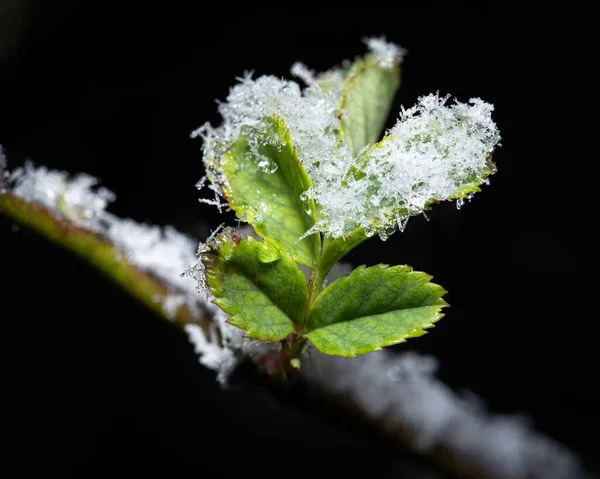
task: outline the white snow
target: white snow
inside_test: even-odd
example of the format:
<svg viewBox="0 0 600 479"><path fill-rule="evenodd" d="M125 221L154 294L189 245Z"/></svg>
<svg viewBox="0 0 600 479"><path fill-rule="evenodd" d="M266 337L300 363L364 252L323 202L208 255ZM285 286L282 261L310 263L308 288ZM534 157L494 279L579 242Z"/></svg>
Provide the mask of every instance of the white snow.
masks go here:
<svg viewBox="0 0 600 479"><path fill-rule="evenodd" d="M349 359L327 356L311 351L303 361L301 373L312 386L327 394L338 395L352 402L359 411L373 421L384 421L388 428L407 428L414 438L413 447L422 451L437 447L446 448L487 473L508 479L534 478L555 479L579 478L583 475L577 458L563 446L532 430L522 417L489 414L480 405L459 396L435 377L437 362L434 358L409 352L398 355L385 351ZM224 322L227 315L196 291L194 280L180 275L182 271L195 269L186 267L196 261L194 242L170 227L158 228L118 219L103 209L115 196L107 193L94 197L95 179L81 174L71 180L66 173L28 166L11 175L8 184L19 197L45 206L58 217L68 217L81 227L109 236L135 265L154 274L172 287L173 292L162 300L167 312L191 300L211 314L213 321L208 339L199 326L189 324L185 329L203 365L217 371L217 379L224 384L240 358L249 357L261 364L277 362L280 344L270 345L244 338L242 331ZM0 148L0 172L6 165Z"/></svg>
<svg viewBox="0 0 600 479"><path fill-rule="evenodd" d="M316 80L315 71L311 70L304 64L300 62L295 62L290 69L290 73L294 76L301 79L306 85L310 85L314 84Z"/></svg>
<svg viewBox="0 0 600 479"><path fill-rule="evenodd" d="M85 174L79 174L72 177L66 172L53 170L43 167L36 167L28 161L23 168L17 168L9 175L7 184L16 196L43 206L55 216L67 219L83 229L95 232L110 240L129 262L142 270L149 272L186 297L185 303L190 307L197 308L199 301L194 282L188 278L180 276L183 271L197 260L195 255L196 241L180 233L170 226L160 227L136 222L130 219L120 219L106 210L107 205L116 199L115 194L103 187L98 187L98 179ZM168 298L167 310L172 308L173 298Z"/></svg>
<svg viewBox="0 0 600 479"><path fill-rule="evenodd" d="M233 349L229 347L222 347L214 342L207 340L205 333L199 325L189 324L184 327L190 342L194 345L196 353L198 354L200 363L206 367L217 372L217 380L222 384L226 384L228 378L233 371L238 361ZM218 327L213 325L214 329Z"/></svg>
<svg viewBox="0 0 600 479"><path fill-rule="evenodd" d="M320 208L322 219L304 235L319 231L330 237L339 237L362 226L370 236L378 231L384 240L388 230L404 226L409 216L423 213L429 202L449 200L460 186L475 181L484 182L490 154L499 143L500 135L490 116L494 106L473 98L468 104L457 102L447 106L449 98L433 94L420 98L417 105L402 112L396 124L376 147L363 149L355 158L348 146L338 140L339 108L342 95L343 71L335 69L320 76L315 83L314 74L301 64L295 64L292 69L294 74L305 79L310 84L303 90L296 82L265 75L255 79L248 74L231 90L225 102L218 104L223 123L216 128L206 123L192 134L203 138L203 158L216 198L208 201L220 204L223 195L222 184L228 189L228 182L220 163L222 156L241 135L248 139L249 157L267 172L274 171L271 160L260 153L260 145L276 144L277 140L266 132L271 118L276 117L284 120L299 158L312 182L312 187L302 194L304 198L313 198ZM373 53L384 66L402 59L403 49L380 38L372 38L365 40ZM249 205L256 209L249 217L259 216L258 205ZM351 174L352 170L358 171L361 175Z"/></svg>
<svg viewBox="0 0 600 479"><path fill-rule="evenodd" d="M407 52L404 48L390 42L386 41L384 37L366 37L364 41L372 55L375 57L383 68L391 68L395 62L402 62Z"/></svg>
<svg viewBox="0 0 600 479"><path fill-rule="evenodd" d="M102 187L96 188L98 180L86 174L79 174L72 178L65 172L52 170L42 166L36 168L29 160L25 166L14 170L8 177L7 183L12 186L12 190L14 194L29 201L39 204L89 230L102 231L105 226L101 223L106 213L105 209L109 202L114 201L115 195L109 190Z"/></svg>
<svg viewBox="0 0 600 479"><path fill-rule="evenodd" d="M311 386L324 393L339 397L349 402L372 421L384 424L387 430L401 430L411 435L413 449L424 452L437 448L449 450L464 463L477 466L480 477L501 477L505 479L572 479L585 477L578 458L564 446L532 430L526 417L492 414L486 411L479 400L459 396L446 385L436 378L437 359L408 351L399 355L387 351L377 352L351 359L323 355L312 351L304 361L301 371Z"/></svg>
<svg viewBox="0 0 600 479"><path fill-rule="evenodd" d="M335 238L360 226L364 227L368 235L378 232L384 233L414 215L423 213L428 203L435 199L439 201L448 200L462 185L476 181L481 184L485 178L484 172L488 166L489 158L500 138L497 128L491 119L492 106L479 99L473 99L467 104L456 101L450 105L446 105L449 98L436 95L420 97L417 105L407 110L403 110L398 121L379 145L350 162L362 173L358 178L345 174L313 179L313 188L309 192L321 206L324 217L312 230L324 231Z"/></svg>
<svg viewBox="0 0 600 479"><path fill-rule="evenodd" d="M107 189L98 186L98 180L88 175L80 174L71 178L68 173L35 166L29 161L23 168L18 168L7 177L7 186L16 196L44 207L57 218L66 219L83 229L99 234L112 242L118 252L126 257L128 262L160 280L169 290L168 294L156 298L168 318L173 319L179 307L185 305L192 313L200 315L207 314L211 317L213 332L209 340L198 325L188 325L185 329L200 358L201 363L217 371L217 379L224 384L240 358L250 355L267 355L278 350L279 345L268 345L242 337L243 331L226 323L227 315L210 302L210 294L198 289L199 266L196 254L198 243L170 226L153 226L117 217L106 210L108 203L116 199L115 195ZM0 171L7 166L0 146ZM211 241L223 226L221 224L206 241ZM221 337L222 346L214 340Z"/></svg>

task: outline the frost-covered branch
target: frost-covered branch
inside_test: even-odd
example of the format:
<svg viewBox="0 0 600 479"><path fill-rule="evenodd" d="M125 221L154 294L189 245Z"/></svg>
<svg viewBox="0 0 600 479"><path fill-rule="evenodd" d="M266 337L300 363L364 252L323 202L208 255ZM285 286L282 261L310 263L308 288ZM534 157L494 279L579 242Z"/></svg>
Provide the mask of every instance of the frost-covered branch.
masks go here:
<svg viewBox="0 0 600 479"><path fill-rule="evenodd" d="M150 309L166 319L182 325L195 324L204 329L208 328L209 312L205 303L196 292L195 282L188 278L181 277L181 272L195 261L195 242L170 227L163 228L137 223L128 219L120 219L106 211L107 204L115 198L114 194L105 188L95 188L97 180L90 176L83 174L70 178L67 173L49 170L43 167L35 168L29 163L11 173L6 172L6 160L0 149L0 212L16 222L33 230L57 244L70 250L90 263Z"/></svg>
<svg viewBox="0 0 600 479"><path fill-rule="evenodd" d="M56 244L73 252L95 267L140 302L163 318L176 324L187 332L199 355L201 364L217 371L219 381L224 383L236 365L240 356L262 358L263 367L270 371L270 353L277 351L280 345L261 345L242 337L242 331L224 322L228 318L207 299L205 292L198 289L196 249L198 243L169 226L161 227L138 223L130 219L120 219L106 210L107 205L116 199L115 194L103 187L97 187L97 179L83 173L72 177L68 173L34 166L30 163L9 173L6 169L7 163L0 145L0 214L40 234Z"/></svg>
<svg viewBox="0 0 600 479"><path fill-rule="evenodd" d="M66 173L30 166L5 174L6 162L0 148L0 213L75 253L96 267L150 309L185 330L199 355L202 364L216 371L221 382L234 369L240 358L247 358L268 372L276 369L279 345L266 345L241 338L241 331L225 323L226 316L208 302L202 292L196 291L195 282L181 273L186 271L193 276L195 272L187 267L196 262L196 243L171 228L159 228L119 219L105 210L107 204L115 198L112 193L95 187L96 180L84 174L71 178ZM525 421L517 417L492 415L480 406L460 397L435 377L436 362L434 358L408 353L397 355L380 351L354 360L310 353L300 375L313 390L405 446L430 457L443 467L461 477L501 479L576 479L585 477L577 458L565 447L533 431ZM332 275L348 272L342 269L332 271Z"/></svg>
<svg viewBox="0 0 600 479"><path fill-rule="evenodd" d="M521 416L499 415L487 412L479 399L458 395L436 377L437 362L435 358L411 352L396 355L385 350L351 360L319 354L309 354L303 373L309 385L321 394L325 394L347 408L350 413L366 419L389 437L423 454L427 454L436 462L459 477L497 479L578 479L587 477L577 457L561 444L533 430L527 418Z"/></svg>

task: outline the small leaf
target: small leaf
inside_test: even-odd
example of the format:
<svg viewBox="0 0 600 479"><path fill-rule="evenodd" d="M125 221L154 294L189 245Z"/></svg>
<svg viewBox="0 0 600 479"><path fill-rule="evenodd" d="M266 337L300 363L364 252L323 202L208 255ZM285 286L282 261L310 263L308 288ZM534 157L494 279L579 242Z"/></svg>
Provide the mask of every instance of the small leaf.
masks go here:
<svg viewBox="0 0 600 479"><path fill-rule="evenodd" d="M282 340L296 329L294 324L301 324L305 316L308 303L308 292L305 278L295 262L288 256L279 251L275 245L257 241L251 237L243 239L226 231L218 236L211 244L211 249L201 253L201 258L206 270L206 279L216 299L214 303L231 316L229 323L248 332L244 336L270 342Z"/></svg>
<svg viewBox="0 0 600 479"><path fill-rule="evenodd" d="M383 68L379 61L373 57L368 57L363 60L359 60L349 71L348 75L344 80L342 90L343 96L340 104L341 134L344 142L349 145L354 155L366 146L377 142L380 138L391 108L392 101L400 84L400 68L397 62L390 68Z"/></svg>
<svg viewBox="0 0 600 479"><path fill-rule="evenodd" d="M323 353L348 357L368 353L386 346L404 342L406 338L425 335L424 329L430 327L443 316L440 310L448 304L440 298L445 292L441 286L430 283L431 276L421 272L413 272L409 266L396 266L378 265L368 268L362 266L356 269L346 277L341 277L320 293L311 307L306 329L308 339Z"/></svg>
<svg viewBox="0 0 600 479"><path fill-rule="evenodd" d="M319 244L318 235L314 234L297 241L314 223L314 201L306 202L300 199L300 194L311 187L311 182L298 158L289 133L281 119L273 119L269 129L263 133L266 140L259 139L258 156L250 147L250 140L242 135L222 158L221 163L229 184L222 186L230 205L242 220L251 224L260 236L268 238L284 252L292 255L295 260L310 266L315 265Z"/></svg>

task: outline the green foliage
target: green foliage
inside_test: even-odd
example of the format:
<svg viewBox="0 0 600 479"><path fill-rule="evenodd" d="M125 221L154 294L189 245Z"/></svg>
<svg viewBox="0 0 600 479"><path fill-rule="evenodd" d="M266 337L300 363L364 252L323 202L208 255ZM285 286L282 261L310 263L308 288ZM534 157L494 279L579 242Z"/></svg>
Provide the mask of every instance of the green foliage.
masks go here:
<svg viewBox="0 0 600 479"><path fill-rule="evenodd" d="M344 79L342 98L340 105L339 114L341 125L341 134L343 141L349 145L354 155L366 146L376 143L380 138L382 130L390 113L391 103L400 84L399 65L395 64L392 68L383 68L375 58L371 57L356 62L350 70L350 74Z"/></svg>
<svg viewBox="0 0 600 479"><path fill-rule="evenodd" d="M269 242L260 242L251 237L244 239L228 231L218 236L212 244L211 250L201 253L201 259L206 269L206 279L216 300L214 302L224 311L231 315L228 323L247 331L246 336L268 342L281 340L295 331L304 319L308 305L308 295L305 277L291 258Z"/></svg>
<svg viewBox="0 0 600 479"><path fill-rule="evenodd" d="M362 266L355 269L349 276L340 278L322 291L311 306L306 329L308 339L321 351L328 354L352 357L358 354L365 354L383 347L404 342L406 338L420 336L442 316L439 310L448 304L440 298L445 292L441 286L429 282L432 277L422 272L413 272L409 266L396 266L379 265L368 268Z"/></svg>
<svg viewBox="0 0 600 479"><path fill-rule="evenodd" d="M353 157L342 177L342 185L367 178L371 205L364 206L380 212L370 220L374 227L355 223L353 232L332 239L320 233L305 234L316 229L324 219L313 201L305 201L303 193L311 188L312 183L297 155L292 136L282 118L276 116L263 118L268 126L257 133L257 129L240 130L239 136L214 164L224 175L227 181L219 185L228 203L241 220L248 222L263 240L243 239L229 232L222 233L201 254L207 281L219 307L231 315L229 323L246 331L246 337L282 342L282 372L285 377L293 377L298 368L303 345L308 341L325 354L353 357L403 342L408 338L421 336L443 316L445 290L423 272L415 272L408 266L361 266L323 289L325 277L339 260L381 228L376 223L393 218L399 222L413 212L409 198L384 196L376 179L387 178L378 174L373 181L367 172L383 168L380 173L385 176L391 168L385 148L391 137L381 138L393 98L400 83L399 62L382 63L374 56L366 56L343 70L332 70L317 78L318 86L329 95L339 93L338 126L326 129L323 134L334 134L338 145L350 147ZM457 190L445 199L469 198L495 169L490 157L486 171L456 173L451 167L441 171ZM435 189L426 189L425 208L441 200L429 194ZM310 278L306 279L296 262L310 266ZM407 141L428 141L409 131ZM413 189L426 184L427 175L422 183L417 183ZM325 164L323 175L330 174Z"/></svg>
<svg viewBox="0 0 600 479"><path fill-rule="evenodd" d="M252 225L260 237L267 238L285 252L291 255L298 262L311 266L315 264L319 249L317 234L310 235L298 242L297 241L314 223L314 201L301 201L300 194L312 186L310 180L297 156L289 133L282 119L273 118L269 128L263 134L273 140L266 144L260 143L258 154L262 156L258 159L249 146L250 139L242 135L222 158L221 163L229 184L224 186L226 197L232 209L237 212L240 218ZM264 166L260 166L261 161L266 162Z"/></svg>

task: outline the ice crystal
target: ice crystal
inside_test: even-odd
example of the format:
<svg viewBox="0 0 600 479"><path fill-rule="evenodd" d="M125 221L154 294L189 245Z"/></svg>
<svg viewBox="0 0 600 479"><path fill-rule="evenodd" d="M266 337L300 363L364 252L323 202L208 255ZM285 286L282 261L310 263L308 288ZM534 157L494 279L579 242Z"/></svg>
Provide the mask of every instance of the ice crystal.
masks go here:
<svg viewBox="0 0 600 479"><path fill-rule="evenodd" d="M99 180L86 174L79 174L72 178L65 172L50 170L42 166L37 168L30 162L26 162L24 167L15 169L8 177L8 184L12 185L12 192L18 196L37 203L58 213L79 225L91 230L98 231L104 227L102 221L106 214L105 209L109 202L114 201L115 195L108 189L97 186Z"/></svg>
<svg viewBox="0 0 600 479"><path fill-rule="evenodd" d="M213 341L208 340L206 334L199 325L189 324L184 327L190 342L194 345L196 353L199 355L199 360L202 365L217 372L217 380L221 383L225 383L237 364L237 360L233 348L223 347ZM212 333L216 335L218 326L213 325Z"/></svg>
<svg viewBox="0 0 600 479"><path fill-rule="evenodd" d="M384 37L371 37L363 39L372 54L378 61L383 68L391 68L395 62L402 62L407 50L397 45L386 41Z"/></svg>
<svg viewBox="0 0 600 479"><path fill-rule="evenodd" d="M266 174L276 171L271 161L260 153L260 147L267 144L280 147L268 132L273 117L283 120L290 134L299 159L312 182L312 187L303 193L302 199L314 199L320 211L319 220L304 236L320 231L329 237L339 237L363 226L368 235L379 233L384 240L397 225L404 226L409 216L423 213L431 202L465 197L464 188L480 185L492 171L491 154L501 138L491 116L493 106L479 99L473 99L467 104L456 101L448 106L449 97L441 97L437 94L421 97L415 107L403 109L396 124L378 144L365 146L356 156L340 137L340 109L346 80L354 74L355 68L335 69L317 76L303 65L297 63L291 68L294 74L304 79L308 86L303 89L295 82L270 76L254 78L248 73L231 90L226 100L218 105L223 122L217 127L206 124L192 134L203 138L203 157L216 199L203 201L219 204L229 185L220 163L222 155L242 136L249 142L249 154ZM383 68L391 68L402 59L405 50L378 37L365 40L372 54ZM248 205L258 211L260 205ZM243 221L258 218L240 217Z"/></svg>
<svg viewBox="0 0 600 479"><path fill-rule="evenodd" d="M294 76L301 79L306 85L311 85L315 83L316 79L314 71L309 69L307 66L299 62L295 62L290 69L290 73Z"/></svg>
<svg viewBox="0 0 600 479"><path fill-rule="evenodd" d="M18 168L8 175L6 184L14 195L44 207L51 214L59 218L63 218L83 229L99 234L111 242L118 253L124 255L131 264L142 270L150 273L169 286L171 292L156 300L163 303L163 307L168 316L172 317L179 305L184 304L193 311L202 311L204 301L196 292L195 282L187 278L181 276L181 272L196 261L195 251L197 243L187 236L180 233L170 226L161 227L148 225L131 220L119 218L106 210L108 204L116 199L115 194L103 187L99 187L97 179L84 173L71 177L68 173L35 166L27 161L24 167Z"/></svg>
<svg viewBox="0 0 600 479"><path fill-rule="evenodd" d="M491 119L492 106L479 99L473 99L467 104L456 101L448 106L449 97L441 97L436 94L419 98L418 104L407 110L403 110L397 123L380 143L367 151L363 157L359 156L350 161L355 173L336 177L315 180L310 193L321 207L324 218L314 228L335 237L340 236L360 226L364 227L368 234L384 231L413 215L423 213L431 202L451 199L465 185L484 182L485 178L492 170L490 156L500 138L497 128Z"/></svg>

